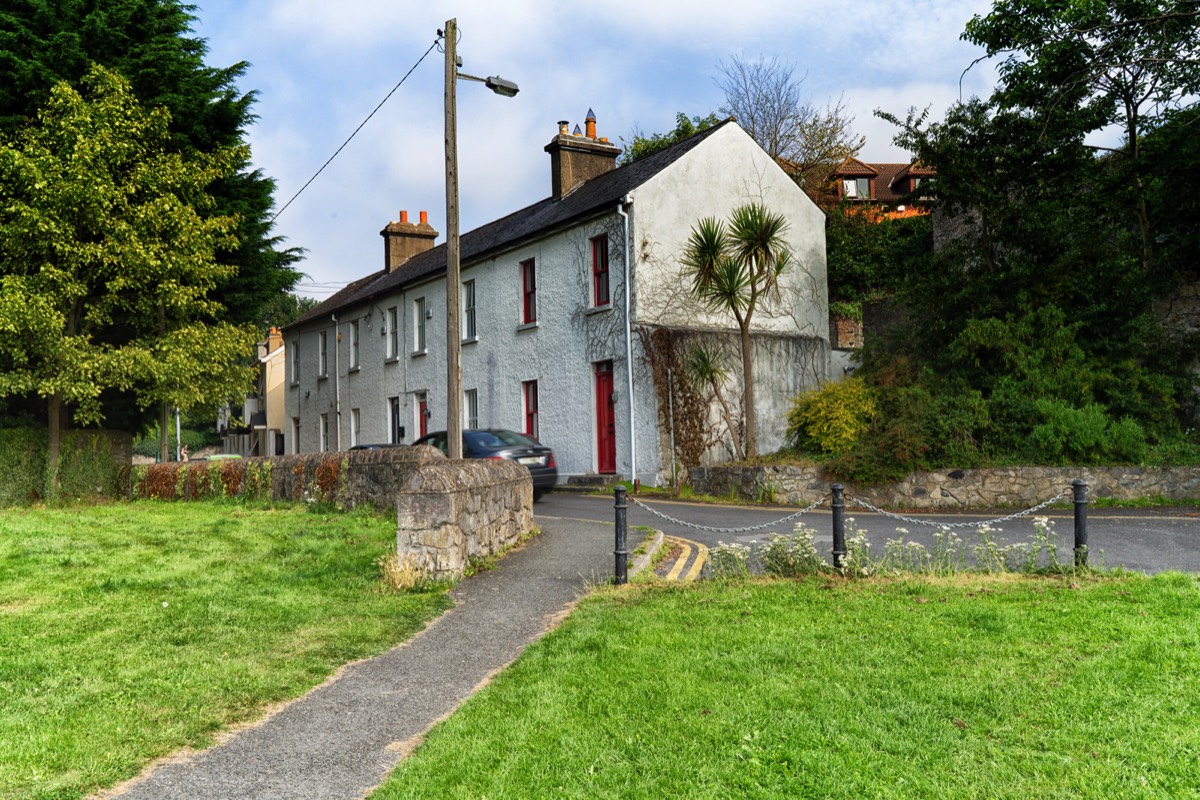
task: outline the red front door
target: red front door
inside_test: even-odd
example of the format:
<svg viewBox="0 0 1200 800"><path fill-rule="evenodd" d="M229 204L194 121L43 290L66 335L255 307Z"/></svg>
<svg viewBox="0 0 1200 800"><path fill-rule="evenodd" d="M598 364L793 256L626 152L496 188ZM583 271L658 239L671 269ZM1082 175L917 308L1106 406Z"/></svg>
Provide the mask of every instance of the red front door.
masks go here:
<svg viewBox="0 0 1200 800"><path fill-rule="evenodd" d="M616 473L616 445L613 382L613 367L611 361L596 363L595 368L597 438L597 468L599 473Z"/></svg>
<svg viewBox="0 0 1200 800"><path fill-rule="evenodd" d="M428 423L429 412L426 394L422 393L417 395L418 405L418 416L419 436L422 437L426 436L428 432Z"/></svg>

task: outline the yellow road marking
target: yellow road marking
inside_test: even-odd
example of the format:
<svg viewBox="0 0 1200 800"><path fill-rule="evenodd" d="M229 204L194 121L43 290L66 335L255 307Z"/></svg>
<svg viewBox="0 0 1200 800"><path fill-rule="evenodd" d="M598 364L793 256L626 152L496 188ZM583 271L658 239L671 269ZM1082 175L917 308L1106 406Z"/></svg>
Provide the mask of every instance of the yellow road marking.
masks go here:
<svg viewBox="0 0 1200 800"><path fill-rule="evenodd" d="M672 537L671 540L674 544L678 544L682 549L682 553L666 576L667 580L677 580L691 553L692 549L690 545L683 540Z"/></svg>
<svg viewBox="0 0 1200 800"><path fill-rule="evenodd" d="M708 548L701 543L679 537L665 537L665 541L680 547L682 551L664 579L669 580L692 581L698 577L707 559ZM697 553L690 569L684 575L684 570L692 554L693 548Z"/></svg>
<svg viewBox="0 0 1200 800"><path fill-rule="evenodd" d="M697 553L695 561L692 567L682 580L689 581L694 581L699 575L705 563L707 557L708 547L697 543Z"/></svg>

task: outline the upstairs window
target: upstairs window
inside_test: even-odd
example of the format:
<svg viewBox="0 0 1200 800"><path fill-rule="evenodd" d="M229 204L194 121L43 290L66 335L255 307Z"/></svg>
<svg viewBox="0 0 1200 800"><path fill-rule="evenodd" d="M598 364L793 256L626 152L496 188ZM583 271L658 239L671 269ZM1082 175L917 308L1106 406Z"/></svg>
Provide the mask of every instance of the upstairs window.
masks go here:
<svg viewBox="0 0 1200 800"><path fill-rule="evenodd" d="M386 313L385 332L387 341L386 350L386 358L391 359L397 358L399 354L399 341L398 308L394 306L388 308Z"/></svg>
<svg viewBox="0 0 1200 800"><path fill-rule="evenodd" d="M326 377L328 373L328 349L327 347L328 339L326 330L319 333L319 354L318 377Z"/></svg>
<svg viewBox="0 0 1200 800"><path fill-rule="evenodd" d="M475 280L469 280L462 284L462 301L463 339L474 341L477 337L475 305Z"/></svg>
<svg viewBox="0 0 1200 800"><path fill-rule="evenodd" d="M356 369L360 367L359 358L359 339L360 329L358 320L354 320L350 322L349 333L349 357L350 361L349 366L350 369Z"/></svg>
<svg viewBox="0 0 1200 800"><path fill-rule="evenodd" d="M592 249L592 270L593 306L598 307L608 305L610 301L609 284L608 241L607 234L591 239Z"/></svg>
<svg viewBox="0 0 1200 800"><path fill-rule="evenodd" d="M299 357L300 353L298 340L293 340L290 345L290 382L294 385L299 383Z"/></svg>
<svg viewBox="0 0 1200 800"><path fill-rule="evenodd" d="M414 353L424 353L426 350L426 321L427 311L425 298L421 297L414 300L414 321L415 325L414 336Z"/></svg>
<svg viewBox="0 0 1200 800"><path fill-rule="evenodd" d="M536 285L536 271L534 258L521 263L522 295L522 324L531 324L537 322Z"/></svg>

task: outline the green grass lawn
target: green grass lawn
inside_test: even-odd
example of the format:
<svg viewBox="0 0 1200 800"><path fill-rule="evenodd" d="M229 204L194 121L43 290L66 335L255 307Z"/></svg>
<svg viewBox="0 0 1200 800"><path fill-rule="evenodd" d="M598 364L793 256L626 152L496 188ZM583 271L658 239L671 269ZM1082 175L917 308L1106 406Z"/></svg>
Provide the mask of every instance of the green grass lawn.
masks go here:
<svg viewBox="0 0 1200 800"><path fill-rule="evenodd" d="M848 581L838 578L603 589L429 736L372 799L409 798L1078 798L1200 798L1200 589L1194 576L1173 575L1054 578L1012 576Z"/></svg>
<svg viewBox="0 0 1200 800"><path fill-rule="evenodd" d="M148 761L187 745L202 748L223 727L260 716L264 706L300 695L349 661L376 654L409 637L449 604L444 593L400 593L383 589L375 561L395 539L394 517L362 514L313 514L300 507L258 508L226 504L149 502L55 509L0 511L0 798L73 798L136 774Z"/></svg>

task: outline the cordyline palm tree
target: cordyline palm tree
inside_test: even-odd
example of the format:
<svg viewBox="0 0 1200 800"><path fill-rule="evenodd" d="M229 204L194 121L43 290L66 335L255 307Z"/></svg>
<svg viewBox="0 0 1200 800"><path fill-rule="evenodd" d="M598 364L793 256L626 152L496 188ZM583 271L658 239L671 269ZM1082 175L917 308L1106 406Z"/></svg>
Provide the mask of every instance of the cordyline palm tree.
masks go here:
<svg viewBox="0 0 1200 800"><path fill-rule="evenodd" d="M723 415L733 443L735 456L739 461L745 458L738 429L734 422L728 405L721 390L721 386L728 378L728 373L722 362L721 354L715 349L701 344L695 346L685 353L683 361L687 377L695 388L702 392L710 388L722 407Z"/></svg>
<svg viewBox="0 0 1200 800"><path fill-rule="evenodd" d="M712 218L702 218L692 230L682 258L685 274L691 278L693 294L709 309L727 311L733 315L740 330L744 393L743 410L745 422L745 456L750 459L757 454L752 360L750 346L751 322L760 302L780 298L779 278L791 263L792 258L783 238L789 226L783 216L769 211L762 204L750 203L734 209L728 223Z"/></svg>

